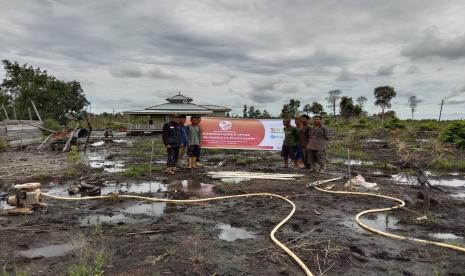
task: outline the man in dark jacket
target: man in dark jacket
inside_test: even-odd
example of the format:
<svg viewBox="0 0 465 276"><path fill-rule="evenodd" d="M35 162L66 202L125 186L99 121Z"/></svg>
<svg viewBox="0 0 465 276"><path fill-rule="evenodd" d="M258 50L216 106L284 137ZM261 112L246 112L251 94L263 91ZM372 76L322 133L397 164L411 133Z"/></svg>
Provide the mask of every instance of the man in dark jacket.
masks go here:
<svg viewBox="0 0 465 276"><path fill-rule="evenodd" d="M162 131L162 139L165 146L167 150L167 161L165 173L168 174L174 174L177 161L179 157L179 150L181 143L181 139L180 128L178 127L178 123L179 117L176 115L170 115L169 122L164 125Z"/></svg>
<svg viewBox="0 0 465 276"><path fill-rule="evenodd" d="M324 172L326 164L326 151L327 144L329 140L329 132L328 128L323 125L321 116L315 116L313 119L313 127L310 128L308 140L307 145L308 154L308 158L310 165L314 167L317 163L319 166L319 173Z"/></svg>
<svg viewBox="0 0 465 276"><path fill-rule="evenodd" d="M310 169L310 164L308 158L309 154L309 150L307 150L306 146L307 146L309 134L311 127L309 126L310 122L310 117L305 114L300 117L300 118L302 125L302 126L299 130L299 143L302 149L302 157L303 163L306 169Z"/></svg>

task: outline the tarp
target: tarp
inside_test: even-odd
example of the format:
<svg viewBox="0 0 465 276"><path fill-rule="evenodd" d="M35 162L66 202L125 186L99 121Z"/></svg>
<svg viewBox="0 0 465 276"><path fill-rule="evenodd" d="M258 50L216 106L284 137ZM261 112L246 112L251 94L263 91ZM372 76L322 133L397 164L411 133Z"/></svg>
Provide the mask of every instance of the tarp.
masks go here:
<svg viewBox="0 0 465 276"><path fill-rule="evenodd" d="M200 125L203 132L203 137L202 148L209 148L236 149L264 150L281 150L284 137L283 124L281 119L253 119L229 118L203 117Z"/></svg>

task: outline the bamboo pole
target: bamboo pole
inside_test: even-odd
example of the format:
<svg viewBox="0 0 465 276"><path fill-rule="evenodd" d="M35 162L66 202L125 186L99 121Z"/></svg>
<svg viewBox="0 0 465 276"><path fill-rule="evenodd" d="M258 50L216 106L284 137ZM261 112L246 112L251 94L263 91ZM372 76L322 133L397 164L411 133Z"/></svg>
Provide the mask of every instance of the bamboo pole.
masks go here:
<svg viewBox="0 0 465 276"><path fill-rule="evenodd" d="M25 122L21 120L19 120L19 122L35 127L36 127L43 130L54 133L58 133L57 132L43 127L42 126L38 126L30 123Z"/></svg>
<svg viewBox="0 0 465 276"><path fill-rule="evenodd" d="M31 100L32 105L39 120L40 121L42 121L42 119L36 107L34 102Z"/></svg>
<svg viewBox="0 0 465 276"><path fill-rule="evenodd" d="M443 107L444 103L444 99L442 99L441 104L439 117L438 121L440 122L441 120Z"/></svg>
<svg viewBox="0 0 465 276"><path fill-rule="evenodd" d="M4 105L2 103L2 108L4 112L6 119L7 120L9 120L9 117L6 109Z"/></svg>
<svg viewBox="0 0 465 276"><path fill-rule="evenodd" d="M71 141L74 136L74 134L76 131L79 125L79 123L77 123L73 131L72 131L68 140L64 147L62 153L63 151L63 153L67 151L70 146Z"/></svg>
<svg viewBox="0 0 465 276"><path fill-rule="evenodd" d="M40 150L43 145L48 142L53 135L53 133L51 134L38 146L37 150Z"/></svg>
<svg viewBox="0 0 465 276"><path fill-rule="evenodd" d="M149 171L150 176L152 173L152 163L153 159L154 147L154 143L155 145L153 138L152 141L152 145L150 158Z"/></svg>
<svg viewBox="0 0 465 276"><path fill-rule="evenodd" d="M29 120L32 121L32 116L30 108L28 106L27 110L28 108Z"/></svg>

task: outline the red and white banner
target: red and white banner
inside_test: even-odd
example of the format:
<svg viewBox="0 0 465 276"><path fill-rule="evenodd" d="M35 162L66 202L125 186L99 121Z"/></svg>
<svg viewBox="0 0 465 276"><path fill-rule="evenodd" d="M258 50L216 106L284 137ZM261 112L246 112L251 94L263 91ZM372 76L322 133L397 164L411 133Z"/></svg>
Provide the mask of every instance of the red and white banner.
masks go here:
<svg viewBox="0 0 465 276"><path fill-rule="evenodd" d="M282 146L284 135L282 120L272 119L256 119L226 118L203 117L200 125L203 133L202 147L207 148L238 149L269 150L280 150Z"/></svg>

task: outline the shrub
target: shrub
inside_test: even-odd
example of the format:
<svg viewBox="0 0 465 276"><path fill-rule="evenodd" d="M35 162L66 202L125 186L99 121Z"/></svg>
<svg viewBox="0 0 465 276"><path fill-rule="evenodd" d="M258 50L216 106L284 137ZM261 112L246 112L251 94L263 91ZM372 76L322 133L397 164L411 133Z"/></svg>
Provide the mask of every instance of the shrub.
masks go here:
<svg viewBox="0 0 465 276"><path fill-rule="evenodd" d="M458 121L448 125L445 131L442 133L441 137L441 141L451 143L461 148L465 148L465 121Z"/></svg>
<svg viewBox="0 0 465 276"><path fill-rule="evenodd" d="M424 123L417 126L417 130L420 131L435 131L439 130L439 126L436 123L432 122L427 122L429 123Z"/></svg>
<svg viewBox="0 0 465 276"><path fill-rule="evenodd" d="M396 118L391 120L384 125L384 128L392 130L399 129L404 129L407 127L398 119Z"/></svg>
<svg viewBox="0 0 465 276"><path fill-rule="evenodd" d="M59 122L54 119L50 118L48 118L43 120L44 127L48 129L57 131L62 129L62 127Z"/></svg>

